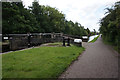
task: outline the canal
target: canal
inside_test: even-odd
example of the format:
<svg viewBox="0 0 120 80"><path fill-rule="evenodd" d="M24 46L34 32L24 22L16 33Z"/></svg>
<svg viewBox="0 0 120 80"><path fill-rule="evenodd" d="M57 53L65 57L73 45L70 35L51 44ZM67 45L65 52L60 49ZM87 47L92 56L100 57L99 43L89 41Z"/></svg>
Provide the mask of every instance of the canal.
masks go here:
<svg viewBox="0 0 120 80"><path fill-rule="evenodd" d="M99 35L92 35L94 36L90 36L88 42L92 41L94 38L98 36Z"/></svg>

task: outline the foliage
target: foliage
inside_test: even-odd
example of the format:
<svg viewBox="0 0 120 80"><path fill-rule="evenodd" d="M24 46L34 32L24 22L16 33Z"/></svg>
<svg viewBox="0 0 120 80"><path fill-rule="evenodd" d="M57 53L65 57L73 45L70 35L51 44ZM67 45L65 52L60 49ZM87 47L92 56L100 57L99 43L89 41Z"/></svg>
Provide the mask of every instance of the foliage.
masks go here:
<svg viewBox="0 0 120 80"><path fill-rule="evenodd" d="M24 8L23 4L19 2L15 2L9 3L3 2L2 5L2 9L3 15L2 13L3 21L3 34L18 33L48 33L56 32L57 33L61 32L66 34L77 35L81 36L84 35L88 35L89 31L88 28L86 31L83 26L82 27L80 23L77 23L79 22L74 23L71 21L67 21L65 18L65 14L64 14L56 9L57 8L53 8L49 6L39 5L39 3L37 2L33 2L31 7L30 5L29 8Z"/></svg>
<svg viewBox="0 0 120 80"><path fill-rule="evenodd" d="M102 34L103 40L107 41L111 43L113 43L114 46L118 46L119 50L120 48L120 1L118 2L116 2L114 6L111 8L107 8L106 16L105 17L101 19L100 24L101 28L100 26L100 29L99 29Z"/></svg>
<svg viewBox="0 0 120 80"><path fill-rule="evenodd" d="M2 27L3 31L3 34L14 33L24 33L33 32L35 29L35 27L33 27L36 23L35 19L32 14L29 13L29 10L28 10L24 8L22 3L18 2L9 3L3 2L2 5L2 9L3 15L2 13L3 24L2 22L3 26L2 24L3 28Z"/></svg>
<svg viewBox="0 0 120 80"><path fill-rule="evenodd" d="M84 49L83 47L72 46L70 47L42 47L29 49L21 51L9 52L11 53L3 54L2 57L2 63L5 63L3 64L2 65L2 72L3 78L57 78L71 63L71 62L75 60Z"/></svg>

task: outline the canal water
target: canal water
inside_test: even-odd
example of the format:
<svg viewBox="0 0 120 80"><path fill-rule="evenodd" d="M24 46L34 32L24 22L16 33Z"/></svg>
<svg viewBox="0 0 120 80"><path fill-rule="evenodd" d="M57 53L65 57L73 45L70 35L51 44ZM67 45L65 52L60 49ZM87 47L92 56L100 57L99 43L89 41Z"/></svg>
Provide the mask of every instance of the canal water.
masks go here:
<svg viewBox="0 0 120 80"><path fill-rule="evenodd" d="M92 41L94 38L98 36L99 35L92 35L94 36L90 36L88 42Z"/></svg>

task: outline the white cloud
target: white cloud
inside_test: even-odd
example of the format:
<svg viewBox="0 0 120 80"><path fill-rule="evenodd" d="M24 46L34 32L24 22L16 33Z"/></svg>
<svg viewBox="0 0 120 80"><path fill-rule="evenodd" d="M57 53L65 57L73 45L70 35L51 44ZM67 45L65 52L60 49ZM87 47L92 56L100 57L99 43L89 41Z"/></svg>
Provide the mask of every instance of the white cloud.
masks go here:
<svg viewBox="0 0 120 80"><path fill-rule="evenodd" d="M103 10L109 6L111 6L117 1L119 0L39 0L39 4L44 5L48 5L52 7L56 7L59 11L62 11L65 15L66 13L66 19L68 20L72 20L74 22L78 22L84 26L86 29L87 27L91 30L96 29L98 32L99 26L98 21L99 23L100 18L104 17L105 10ZM32 2L35 0L26 0L24 1L23 1L26 7L27 6L32 5Z"/></svg>

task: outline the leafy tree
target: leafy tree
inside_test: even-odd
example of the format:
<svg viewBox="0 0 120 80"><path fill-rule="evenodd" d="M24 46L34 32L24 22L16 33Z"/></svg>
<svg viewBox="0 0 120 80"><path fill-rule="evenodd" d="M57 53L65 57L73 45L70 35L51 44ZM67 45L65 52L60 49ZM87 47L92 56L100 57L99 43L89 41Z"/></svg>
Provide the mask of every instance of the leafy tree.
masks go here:
<svg viewBox="0 0 120 80"><path fill-rule="evenodd" d="M2 13L3 11L2 18L3 16L2 20L3 18L3 24L2 22L3 26L3 34L18 33L23 33L34 32L32 31L36 28L32 26L34 25L35 27L36 21L35 23L35 19L32 14L30 14L29 10L25 9L22 3L18 2L8 3L4 2L3 4L2 2Z"/></svg>
<svg viewBox="0 0 120 80"><path fill-rule="evenodd" d="M88 35L89 31L90 33L89 29L85 30L83 26L81 26L81 24L77 22L74 23L74 22L66 20L65 18L65 14L62 13L55 8L53 8L49 6L39 5L38 1L36 0L31 4L33 5L29 7L29 9L24 8L23 4L19 2L7 3L3 3L2 5L2 9L3 15L2 13L3 21L3 34L18 33L44 33L42 32L49 33L53 33L51 32L59 33L61 32L66 34L82 36L84 35Z"/></svg>
<svg viewBox="0 0 120 80"><path fill-rule="evenodd" d="M103 35L103 39L113 44L114 45L118 46L120 50L120 1L118 2L116 2L114 6L111 8L107 8L107 12L106 13L107 15L103 18L102 18L100 22L100 26L101 26L99 30L100 30L100 31Z"/></svg>

